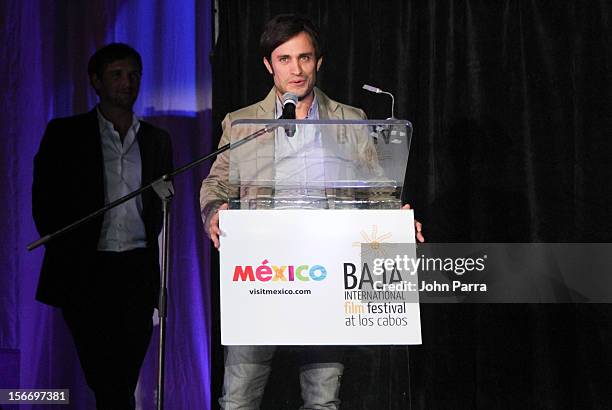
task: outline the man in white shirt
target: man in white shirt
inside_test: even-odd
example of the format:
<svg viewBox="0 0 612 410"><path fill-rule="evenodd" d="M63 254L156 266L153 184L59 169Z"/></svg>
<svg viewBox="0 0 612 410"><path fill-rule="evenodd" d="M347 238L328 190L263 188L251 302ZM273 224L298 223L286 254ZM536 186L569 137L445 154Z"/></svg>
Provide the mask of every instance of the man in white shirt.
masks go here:
<svg viewBox="0 0 612 410"><path fill-rule="evenodd" d="M59 237L47 244L36 297L39 301L60 308L72 335L87 382L95 394L97 409L135 409L134 393L140 370L152 333L152 316L159 290L158 238L161 228L161 201L152 190L107 212L103 216ZM141 56L126 44L113 43L99 49L90 59L88 69L91 83L99 97L99 103L91 112L49 122L34 162L33 201L33 214L39 234L47 235L171 171L173 166L169 133L139 119L132 110L139 92L142 69Z"/></svg>

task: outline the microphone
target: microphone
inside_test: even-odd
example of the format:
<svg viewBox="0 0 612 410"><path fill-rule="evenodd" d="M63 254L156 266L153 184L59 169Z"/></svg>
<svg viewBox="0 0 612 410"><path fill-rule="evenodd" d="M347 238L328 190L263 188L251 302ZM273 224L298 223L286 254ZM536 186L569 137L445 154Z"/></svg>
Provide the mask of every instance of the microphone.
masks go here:
<svg viewBox="0 0 612 410"><path fill-rule="evenodd" d="M366 84L364 84L362 88L368 91L375 93L382 93L382 90L373 86Z"/></svg>
<svg viewBox="0 0 612 410"><path fill-rule="evenodd" d="M389 92L382 90L379 88L366 84L364 84L362 88L367 91L379 94L385 94L390 96L392 100L391 111L391 117L387 119L395 119L394 114L394 95Z"/></svg>
<svg viewBox="0 0 612 410"><path fill-rule="evenodd" d="M283 94L282 99L283 110L280 119L295 119L296 117L295 111L297 105L298 97L295 93L288 92Z"/></svg>
<svg viewBox="0 0 612 410"><path fill-rule="evenodd" d="M282 116L278 119L283 119L292 120L296 119L296 112L295 114L298 98L296 94L290 92L286 92L282 97L282 103L283 107ZM296 126L293 124L289 125L284 125L286 137L293 137L296 131Z"/></svg>

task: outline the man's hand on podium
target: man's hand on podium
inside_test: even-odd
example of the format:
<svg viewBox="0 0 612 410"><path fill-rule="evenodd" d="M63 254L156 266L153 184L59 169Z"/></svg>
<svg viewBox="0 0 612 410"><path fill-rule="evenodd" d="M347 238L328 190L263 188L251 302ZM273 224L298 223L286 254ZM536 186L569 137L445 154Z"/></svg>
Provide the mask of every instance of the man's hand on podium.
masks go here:
<svg viewBox="0 0 612 410"><path fill-rule="evenodd" d="M422 233L422 224L418 221L415 218L414 226L415 224L415 234L417 241L422 243L426 241ZM406 204L400 209L411 209L411 208L410 204Z"/></svg>
<svg viewBox="0 0 612 410"><path fill-rule="evenodd" d="M210 218L209 225L209 229L210 237L213 242L214 246L218 249L220 245L219 237L222 233L219 227L219 211L222 210L228 209L229 206L228 203L223 203L217 210L214 215Z"/></svg>
<svg viewBox="0 0 612 410"><path fill-rule="evenodd" d="M222 210L228 209L229 205L226 203L220 206L213 216L210 218L209 225L209 229L210 237L213 242L214 246L218 249L220 244L219 237L222 233L219 227L219 211ZM426 241L422 233L422 224L415 219L415 234L417 241L422 243ZM406 204L400 209L411 209L410 204Z"/></svg>

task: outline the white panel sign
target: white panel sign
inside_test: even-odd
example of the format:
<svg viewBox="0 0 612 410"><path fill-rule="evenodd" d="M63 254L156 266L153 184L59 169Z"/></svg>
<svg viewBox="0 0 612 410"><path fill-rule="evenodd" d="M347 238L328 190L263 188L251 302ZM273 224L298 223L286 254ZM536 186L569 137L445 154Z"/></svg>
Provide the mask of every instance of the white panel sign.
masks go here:
<svg viewBox="0 0 612 410"><path fill-rule="evenodd" d="M220 250L221 329L223 345L356 345L421 344L420 317L418 299L405 299L406 292L398 291L398 274L376 272L371 263L362 263L362 249L370 249L380 261L392 259L397 256L381 250L380 244L393 243L414 244L413 212L405 210L228 210L220 212L220 225L223 232Z"/></svg>

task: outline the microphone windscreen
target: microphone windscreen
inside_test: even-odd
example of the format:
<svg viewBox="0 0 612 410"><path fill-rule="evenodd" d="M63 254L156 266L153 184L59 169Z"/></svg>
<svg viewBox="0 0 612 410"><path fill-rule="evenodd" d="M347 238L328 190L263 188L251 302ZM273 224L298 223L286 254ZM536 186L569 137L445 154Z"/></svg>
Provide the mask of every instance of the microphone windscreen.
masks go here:
<svg viewBox="0 0 612 410"><path fill-rule="evenodd" d="M296 106L298 101L298 97L295 93L287 92L285 93L284 93L282 97L282 101L283 107L288 104L292 104Z"/></svg>

